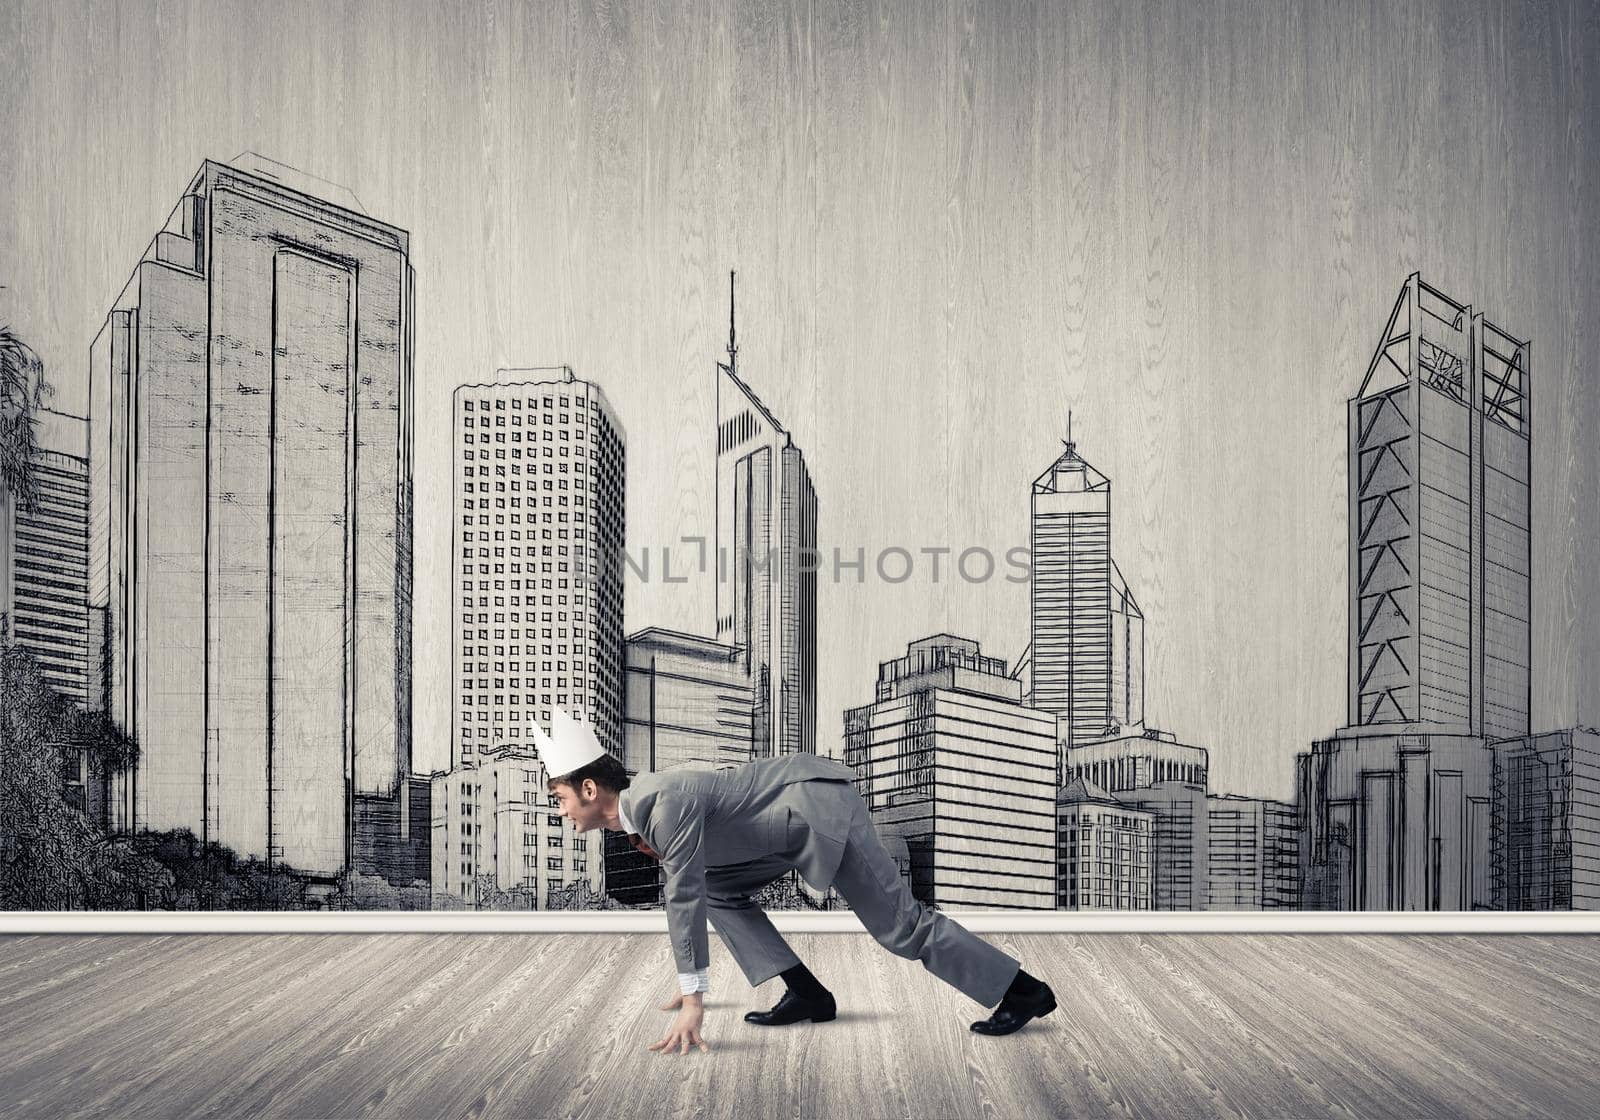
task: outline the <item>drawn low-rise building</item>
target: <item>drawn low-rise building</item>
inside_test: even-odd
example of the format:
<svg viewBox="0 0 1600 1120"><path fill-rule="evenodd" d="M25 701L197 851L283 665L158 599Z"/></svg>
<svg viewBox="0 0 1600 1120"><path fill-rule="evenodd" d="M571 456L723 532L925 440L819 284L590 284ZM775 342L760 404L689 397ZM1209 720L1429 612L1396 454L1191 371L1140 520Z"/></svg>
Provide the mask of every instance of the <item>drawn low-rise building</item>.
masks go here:
<svg viewBox="0 0 1600 1120"><path fill-rule="evenodd" d="M1491 745L1493 759L1491 831L1492 907L1501 910L1600 910L1600 731L1581 727L1543 734L1500 740Z"/></svg>
<svg viewBox="0 0 1600 1120"><path fill-rule="evenodd" d="M522 909L550 909L553 894L569 893L581 880L595 897L604 893L603 833L580 835L559 813L558 802L548 788L545 767L534 751L503 746L474 754L473 760L432 776L432 891L454 896L473 906Z"/></svg>
<svg viewBox="0 0 1600 1120"><path fill-rule="evenodd" d="M1118 798L1125 805L1150 811L1154 816L1152 872L1154 909L1199 910L1206 906L1208 827L1206 822L1209 757L1207 749L1177 742L1174 735L1154 728L1070 746L1065 741L1067 730L1063 725L1061 746L1066 784L1082 779Z"/></svg>
<svg viewBox="0 0 1600 1120"><path fill-rule="evenodd" d="M857 785L880 832L901 836L910 852L913 893L923 901L946 908L1054 909L1056 897L1056 716L1021 704L1021 684L1007 675L1004 659L982 656L978 643L946 634L910 642L905 656L881 663L875 701L845 713L845 761L857 772Z"/></svg>
<svg viewBox="0 0 1600 1120"><path fill-rule="evenodd" d="M1471 910L1491 907L1490 844L1492 754L1480 737L1418 734L1377 735L1349 727L1297 757L1301 907L1308 909L1381 910Z"/></svg>
<svg viewBox="0 0 1600 1120"><path fill-rule="evenodd" d="M1075 778L1057 795L1058 910L1151 910L1154 902L1154 843L1156 816L1152 811L1130 806L1117 796L1083 778Z"/></svg>
<svg viewBox="0 0 1600 1120"><path fill-rule="evenodd" d="M1114 794L1146 788L1160 782L1176 782L1203 790L1207 788L1209 772L1209 755L1206 748L1180 743L1172 733L1147 727L1136 734L1113 736L1078 746L1068 746L1063 740L1064 784L1082 778Z"/></svg>
<svg viewBox="0 0 1600 1120"><path fill-rule="evenodd" d="M1116 794L1125 804L1146 810L1154 816L1153 867L1153 908L1159 910L1193 911L1206 909L1209 878L1209 848L1208 801L1205 789L1182 781L1158 781L1148 786Z"/></svg>
<svg viewBox="0 0 1600 1120"><path fill-rule="evenodd" d="M624 720L625 765L630 773L671 769L684 766L715 770L751 761L753 688L742 664L742 650L710 639L654 626L626 638L624 676Z"/></svg>
<svg viewBox="0 0 1600 1120"><path fill-rule="evenodd" d="M1230 794L1210 795L1207 810L1209 844L1207 858L1209 880L1207 910L1299 909L1298 818L1295 804L1271 799Z"/></svg>

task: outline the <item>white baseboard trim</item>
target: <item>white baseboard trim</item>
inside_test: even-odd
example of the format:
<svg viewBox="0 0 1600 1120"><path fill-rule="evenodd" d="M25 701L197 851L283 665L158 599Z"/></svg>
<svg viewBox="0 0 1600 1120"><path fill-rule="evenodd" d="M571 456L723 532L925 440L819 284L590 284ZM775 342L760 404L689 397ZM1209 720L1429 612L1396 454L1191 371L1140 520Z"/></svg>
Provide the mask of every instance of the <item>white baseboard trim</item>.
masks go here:
<svg viewBox="0 0 1600 1120"><path fill-rule="evenodd" d="M32 934L339 933L666 933L666 913L658 911L435 912L413 911L170 912L18 911L0 913L0 935ZM949 911L949 916L976 933L1218 933L1461 934L1531 933L1562 934L1600 933L1600 912L1322 912L1276 911L1151 912ZM774 925L782 932L863 933L864 928L852 912L770 911Z"/></svg>

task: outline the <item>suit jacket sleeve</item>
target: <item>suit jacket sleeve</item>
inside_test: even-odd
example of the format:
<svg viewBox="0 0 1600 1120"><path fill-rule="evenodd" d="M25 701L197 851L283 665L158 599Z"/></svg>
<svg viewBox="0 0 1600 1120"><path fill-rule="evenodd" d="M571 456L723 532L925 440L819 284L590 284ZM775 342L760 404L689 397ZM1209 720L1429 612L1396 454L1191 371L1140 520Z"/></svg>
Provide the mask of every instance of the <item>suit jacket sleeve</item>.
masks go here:
<svg viewBox="0 0 1600 1120"><path fill-rule="evenodd" d="M704 808L698 796L674 790L658 797L653 814L652 831L663 840L664 846L659 848L664 875L664 906L677 970L680 974L696 972L709 966L709 956L705 891Z"/></svg>

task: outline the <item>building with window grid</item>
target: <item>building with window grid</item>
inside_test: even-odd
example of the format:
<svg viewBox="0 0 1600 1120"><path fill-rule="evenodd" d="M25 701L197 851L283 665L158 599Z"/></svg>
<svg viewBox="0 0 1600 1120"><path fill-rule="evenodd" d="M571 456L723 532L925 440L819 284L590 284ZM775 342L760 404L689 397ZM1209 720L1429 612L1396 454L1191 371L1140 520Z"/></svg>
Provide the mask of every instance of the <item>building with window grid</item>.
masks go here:
<svg viewBox="0 0 1600 1120"><path fill-rule="evenodd" d="M875 702L845 712L845 762L857 771L856 784L880 832L904 838L910 855L913 893L925 902L945 908L1053 909L1056 904L1056 717L1021 704L1019 682L1007 676L1005 660L982 655L977 641L937 634L908 644L907 655L881 663Z"/></svg>
<svg viewBox="0 0 1600 1120"><path fill-rule="evenodd" d="M1528 734L1531 702L1530 346L1411 274L1403 286L1357 393L1348 403L1349 477L1348 725L1372 731L1504 738Z"/></svg>
<svg viewBox="0 0 1600 1120"><path fill-rule="evenodd" d="M432 889L474 905L494 905L524 909L549 909L552 891L565 891L582 879L596 896L604 892L604 831L582 836L559 813L558 802L548 788L544 765L532 750L504 747L474 754L473 759L432 777L431 808Z"/></svg>
<svg viewBox="0 0 1600 1120"><path fill-rule="evenodd" d="M1531 689L1531 347L1412 273L1401 287L1355 395L1348 401L1348 590L1347 725L1297 756L1302 908L1312 909L1467 910L1493 906L1491 874L1492 741L1529 734Z"/></svg>
<svg viewBox="0 0 1600 1120"><path fill-rule="evenodd" d="M1208 782L1208 752L1205 748L1179 743L1171 733L1154 728L1147 728L1138 734L1113 738L1064 749L1063 784L1081 777L1112 793L1123 793L1166 781L1179 782L1204 790Z"/></svg>
<svg viewBox="0 0 1600 1120"><path fill-rule="evenodd" d="M752 688L743 666L743 650L710 639L655 626L629 636L626 642L624 735L626 750L625 766L630 773L666 770L682 766L710 769L728 768L752 760Z"/></svg>
<svg viewBox="0 0 1600 1120"><path fill-rule="evenodd" d="M1493 743L1492 812L1492 896L1494 910L1600 909L1600 733L1591 728L1575 728L1544 734L1509 739Z"/></svg>
<svg viewBox="0 0 1600 1120"><path fill-rule="evenodd" d="M1207 859L1209 881L1207 910L1297 909L1299 905L1298 826L1296 806L1291 803L1241 795L1210 795L1207 807L1208 850Z"/></svg>
<svg viewBox="0 0 1600 1120"><path fill-rule="evenodd" d="M311 875L330 878L354 864L354 797L399 798L411 769L411 614L413 283L408 232L367 215L349 191L257 156L203 163L137 262L90 348L88 599L91 633L89 707L102 710L141 747L137 764L111 781L111 825L121 831L191 829L200 839Z"/></svg>
<svg viewBox="0 0 1600 1120"><path fill-rule="evenodd" d="M1069 439L1062 454L1032 483L1030 528L1033 575L1030 593L1030 645L1022 661L1028 684L1026 699L1032 706L1061 716L1063 749L1112 736L1138 733L1144 722L1144 630L1145 620L1111 554L1111 482L1078 454L1076 444Z"/></svg>
<svg viewBox="0 0 1600 1120"><path fill-rule="evenodd" d="M1084 778L1076 778L1057 795L1057 845L1058 867L1057 908L1065 910L1151 910L1153 905L1153 839L1156 819L1152 812L1125 805L1120 799Z"/></svg>
<svg viewBox="0 0 1600 1120"><path fill-rule="evenodd" d="M47 684L80 706L85 703L88 646L86 601L88 506L87 420L41 408L34 411L36 452L33 462L37 501L32 509L23 508L0 487L0 613L6 618L11 640L34 657Z"/></svg>
<svg viewBox="0 0 1600 1120"><path fill-rule="evenodd" d="M1062 718L1063 781L1068 785L1080 779L1107 792L1128 807L1145 809L1154 814L1152 904L1155 909L1199 910L1206 906L1208 833L1206 823L1208 768L1208 750L1177 742L1172 734L1149 727L1141 732L1070 747L1065 742L1067 720Z"/></svg>
<svg viewBox="0 0 1600 1120"><path fill-rule="evenodd" d="M459 386L453 397L454 464L452 761L461 766L499 748L534 750L530 724L549 725L553 705L591 721L603 746L622 760L623 588L625 435L599 386L576 378L569 368L499 370L494 383Z"/></svg>
<svg viewBox="0 0 1600 1120"><path fill-rule="evenodd" d="M1209 837L1207 821L1207 796L1204 789L1180 781L1163 781L1119 795L1125 804L1151 812L1154 817L1153 874L1153 908L1159 910L1203 910L1207 906Z"/></svg>
<svg viewBox="0 0 1600 1120"><path fill-rule="evenodd" d="M817 542L818 501L803 454L790 435L730 365L718 364L716 487L716 640L739 647L753 693L753 753L756 758L816 750Z"/></svg>

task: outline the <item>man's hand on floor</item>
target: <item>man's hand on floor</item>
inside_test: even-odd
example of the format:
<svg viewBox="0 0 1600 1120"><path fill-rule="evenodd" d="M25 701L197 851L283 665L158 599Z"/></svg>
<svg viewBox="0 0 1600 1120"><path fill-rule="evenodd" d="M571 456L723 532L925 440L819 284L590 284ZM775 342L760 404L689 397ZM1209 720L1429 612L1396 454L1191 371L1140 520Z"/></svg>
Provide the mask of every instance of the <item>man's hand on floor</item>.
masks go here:
<svg viewBox="0 0 1600 1120"><path fill-rule="evenodd" d="M687 1053L692 1045L704 1052L709 1052L709 1046L700 1035L703 1016L703 993L693 993L687 996L680 994L663 1006L661 1010L678 1010L678 1014L664 1037L647 1047L650 1051Z"/></svg>

